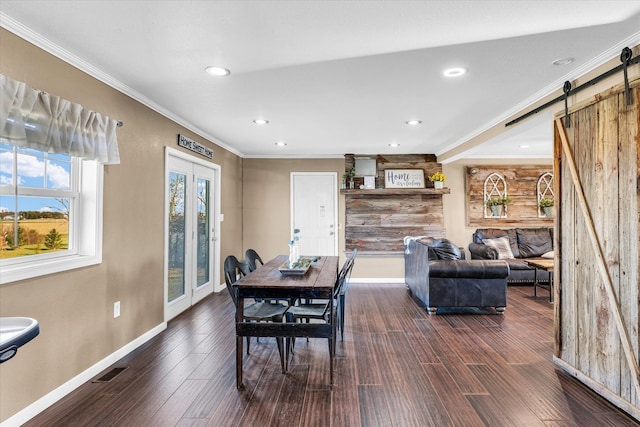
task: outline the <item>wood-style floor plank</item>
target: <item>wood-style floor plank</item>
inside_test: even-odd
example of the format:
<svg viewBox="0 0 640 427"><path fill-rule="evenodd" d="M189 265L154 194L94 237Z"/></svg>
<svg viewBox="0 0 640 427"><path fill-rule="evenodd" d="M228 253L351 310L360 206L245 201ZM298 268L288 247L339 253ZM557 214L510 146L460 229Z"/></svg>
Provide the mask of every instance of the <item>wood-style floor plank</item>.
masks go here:
<svg viewBox="0 0 640 427"><path fill-rule="evenodd" d="M251 339L251 355L244 355L244 388L236 389L234 307L226 291L208 297L169 323L167 330L124 357L112 366L128 368L109 382L85 384L28 422L25 426L176 426L187 427L284 426L288 427L327 426L568 426L630 426L639 424L572 377L557 368L553 361L553 306L544 294L534 299L531 286L508 287L508 308L503 316L492 314L439 314L431 316L412 299L405 286L400 284L352 284L347 297L344 341L338 338L334 368L334 386L329 388L329 352L327 339L298 339L287 373L282 375L276 342L274 338Z"/></svg>

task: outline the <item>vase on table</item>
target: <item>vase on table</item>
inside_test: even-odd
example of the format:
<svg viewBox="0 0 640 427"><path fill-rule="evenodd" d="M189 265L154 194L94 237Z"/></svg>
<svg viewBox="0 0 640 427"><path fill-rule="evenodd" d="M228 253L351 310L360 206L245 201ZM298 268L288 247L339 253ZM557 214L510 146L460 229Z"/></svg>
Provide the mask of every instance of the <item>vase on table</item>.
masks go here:
<svg viewBox="0 0 640 427"><path fill-rule="evenodd" d="M299 245L295 244L289 244L289 267L293 268L294 264L298 262L299 260Z"/></svg>

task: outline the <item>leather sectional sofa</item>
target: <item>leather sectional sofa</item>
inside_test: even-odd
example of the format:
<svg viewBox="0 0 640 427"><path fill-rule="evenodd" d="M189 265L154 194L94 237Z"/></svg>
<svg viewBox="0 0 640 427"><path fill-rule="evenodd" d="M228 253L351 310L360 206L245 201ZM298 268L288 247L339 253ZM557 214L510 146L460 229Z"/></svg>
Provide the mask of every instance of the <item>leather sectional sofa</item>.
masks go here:
<svg viewBox="0 0 640 427"><path fill-rule="evenodd" d="M426 237L406 237L405 242L405 281L414 298L426 307L430 314L435 314L439 308L462 307L493 307L498 314L503 314L507 304L507 284L506 279L509 274L509 268L506 261L496 260L465 260L465 253L446 239L434 239Z"/></svg>
<svg viewBox="0 0 640 427"><path fill-rule="evenodd" d="M510 272L506 282L510 284L532 284L536 276L540 282L547 282L548 274L539 269L536 274L536 269L527 264L526 260L533 258L553 258L553 228L541 227L539 228L518 228L508 229L490 228L476 229L468 248L472 259L487 260L504 259L509 265Z"/></svg>

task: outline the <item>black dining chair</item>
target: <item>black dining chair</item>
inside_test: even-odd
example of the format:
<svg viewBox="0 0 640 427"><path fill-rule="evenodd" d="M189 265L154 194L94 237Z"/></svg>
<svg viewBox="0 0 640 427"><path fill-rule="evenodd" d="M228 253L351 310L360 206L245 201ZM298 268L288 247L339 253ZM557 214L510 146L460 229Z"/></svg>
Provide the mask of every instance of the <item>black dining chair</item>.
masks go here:
<svg viewBox="0 0 640 427"><path fill-rule="evenodd" d="M321 302L314 302L302 303L289 307L286 314L287 322L296 322L300 320L304 320L308 322L313 319L324 321L331 324L332 330L331 336L328 339L330 358L330 384L333 385L333 361L335 352L338 318L338 306L337 302L349 270L346 262L338 274L333 291L332 299L328 299ZM288 358L295 345L295 337L287 338L287 348L286 353Z"/></svg>
<svg viewBox="0 0 640 427"><path fill-rule="evenodd" d="M345 314L346 294L348 287L356 255L357 255L357 250L358 249L354 248L351 254L345 262L344 269L349 263L349 269L346 275L345 281L342 287L338 300L338 322L342 341L344 341L344 326Z"/></svg>
<svg viewBox="0 0 640 427"><path fill-rule="evenodd" d="M258 266L257 263L259 261L260 265L264 265L263 261L257 252L253 249L247 249L245 253L245 261L248 265L249 271L252 272L256 270Z"/></svg>
<svg viewBox="0 0 640 427"><path fill-rule="evenodd" d="M259 322L263 321L278 322L282 321L289 306L260 301L244 305L244 312L243 319L246 321L254 321ZM233 285L240 277L244 275L242 263L233 255L228 255L224 262L224 266L225 282L229 293L237 310L239 300L237 290ZM277 344L280 355L282 372L286 373L285 354L282 337L276 337ZM250 336L246 337L247 354L250 354Z"/></svg>

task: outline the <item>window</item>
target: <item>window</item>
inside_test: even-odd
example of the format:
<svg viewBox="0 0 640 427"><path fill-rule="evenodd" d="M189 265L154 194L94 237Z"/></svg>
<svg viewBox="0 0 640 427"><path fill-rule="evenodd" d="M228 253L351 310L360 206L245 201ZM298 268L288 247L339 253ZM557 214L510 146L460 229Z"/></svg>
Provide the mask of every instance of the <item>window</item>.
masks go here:
<svg viewBox="0 0 640 427"><path fill-rule="evenodd" d="M84 161L67 155L47 153L29 148L17 148L0 140L0 283L6 283L101 262L101 228L98 216L102 187L102 166L94 161Z"/></svg>
<svg viewBox="0 0 640 427"><path fill-rule="evenodd" d="M116 164L120 163L116 132L120 122L59 97L29 87L24 83L0 74L0 218L0 284L101 263L102 209L102 181L104 164Z"/></svg>

